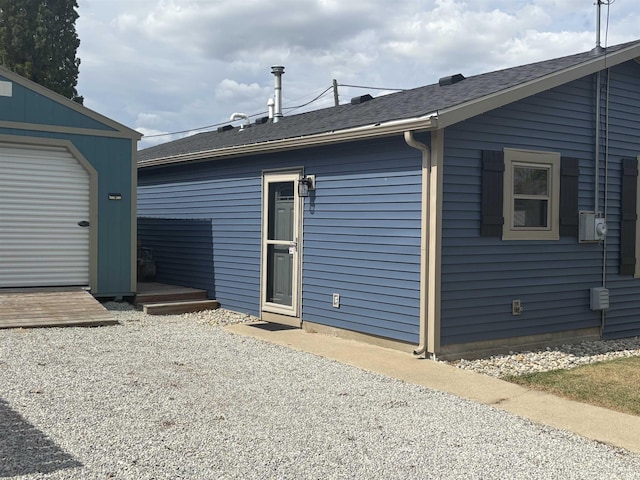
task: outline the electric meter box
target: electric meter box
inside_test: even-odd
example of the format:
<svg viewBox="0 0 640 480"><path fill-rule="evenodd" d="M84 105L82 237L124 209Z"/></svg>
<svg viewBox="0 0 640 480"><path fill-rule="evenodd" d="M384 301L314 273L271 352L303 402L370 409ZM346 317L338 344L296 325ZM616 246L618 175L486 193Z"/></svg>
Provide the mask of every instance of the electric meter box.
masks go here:
<svg viewBox="0 0 640 480"><path fill-rule="evenodd" d="M590 310L604 310L608 309L610 304L609 297L609 289L602 287L590 288Z"/></svg>
<svg viewBox="0 0 640 480"><path fill-rule="evenodd" d="M587 242L598 242L605 239L607 228L605 219L596 217L595 212L589 212L581 211L579 214L579 241L584 243Z"/></svg>

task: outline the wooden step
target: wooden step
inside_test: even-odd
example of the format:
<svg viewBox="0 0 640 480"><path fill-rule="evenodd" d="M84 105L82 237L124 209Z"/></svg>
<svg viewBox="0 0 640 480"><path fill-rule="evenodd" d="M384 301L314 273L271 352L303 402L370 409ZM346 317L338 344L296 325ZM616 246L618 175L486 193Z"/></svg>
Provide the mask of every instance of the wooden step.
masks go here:
<svg viewBox="0 0 640 480"><path fill-rule="evenodd" d="M135 297L135 304L140 305L150 303L160 303L176 301L188 301L207 300L207 292L203 290L194 290L190 291L167 293L161 293L155 294L151 293L147 294L137 294Z"/></svg>
<svg viewBox="0 0 640 480"><path fill-rule="evenodd" d="M150 282L139 282L134 301L135 305L139 307L144 304L151 303L165 303L174 301L195 300L207 300L207 291L193 288Z"/></svg>
<svg viewBox="0 0 640 480"><path fill-rule="evenodd" d="M141 304L143 309L144 313L151 315L155 315L178 314L196 312L206 310L214 310L220 307L218 300L186 300L184 301L156 302Z"/></svg>

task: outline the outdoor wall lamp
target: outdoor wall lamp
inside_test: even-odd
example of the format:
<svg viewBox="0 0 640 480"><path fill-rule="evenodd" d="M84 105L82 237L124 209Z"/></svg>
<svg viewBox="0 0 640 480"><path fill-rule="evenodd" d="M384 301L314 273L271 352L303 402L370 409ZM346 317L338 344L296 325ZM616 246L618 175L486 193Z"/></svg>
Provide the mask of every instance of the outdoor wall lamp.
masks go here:
<svg viewBox="0 0 640 480"><path fill-rule="evenodd" d="M298 193L300 197L308 197L311 190L315 190L315 175L308 175L303 177L298 180Z"/></svg>

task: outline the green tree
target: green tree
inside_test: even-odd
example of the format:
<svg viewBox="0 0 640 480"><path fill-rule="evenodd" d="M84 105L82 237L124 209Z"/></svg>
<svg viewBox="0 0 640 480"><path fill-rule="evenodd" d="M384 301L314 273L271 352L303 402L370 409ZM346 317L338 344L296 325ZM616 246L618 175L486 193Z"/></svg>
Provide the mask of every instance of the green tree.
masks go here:
<svg viewBox="0 0 640 480"><path fill-rule="evenodd" d="M83 97L78 95L76 88L79 71L80 59L76 58L76 53L80 43L75 27L75 23L78 17L76 0L0 0L0 64L14 72L79 103L83 104Z"/></svg>

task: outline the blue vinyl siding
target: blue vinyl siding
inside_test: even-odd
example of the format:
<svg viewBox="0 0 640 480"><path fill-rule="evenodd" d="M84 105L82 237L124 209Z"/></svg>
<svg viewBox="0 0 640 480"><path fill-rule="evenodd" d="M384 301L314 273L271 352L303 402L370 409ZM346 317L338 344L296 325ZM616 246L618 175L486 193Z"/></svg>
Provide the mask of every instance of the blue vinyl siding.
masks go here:
<svg viewBox="0 0 640 480"><path fill-rule="evenodd" d="M636 158L640 153L640 65L635 62L628 62L611 70L610 82L609 135L609 152L607 217L609 230L607 241L607 286L610 290L611 307L605 314L603 335L606 339L640 335L640 279L619 275L620 253L620 204L621 194L622 158ZM601 174L604 182L605 164L601 164Z"/></svg>
<svg viewBox="0 0 640 480"><path fill-rule="evenodd" d="M316 189L304 202L303 225L302 318L306 321L412 342L418 341L421 189L421 161L419 152L406 146L401 138L371 141L225 161L214 161L168 168L144 169L139 172L138 216L161 218L206 218L212 221L214 283L217 298L225 308L259 315L261 227L261 183L263 170L303 167L306 174L316 174ZM333 292L341 294L341 308L332 308Z"/></svg>
<svg viewBox="0 0 640 480"><path fill-rule="evenodd" d="M214 276L213 265L213 245L211 221L207 220L171 219L138 217L138 241L141 246L151 250L157 273L154 280L159 282L206 290L208 298L215 298L216 294L213 280Z"/></svg>
<svg viewBox="0 0 640 480"><path fill-rule="evenodd" d="M446 129L445 140L442 273L442 345L565 331L602 325L600 314L589 309L589 288L602 286L603 246L598 244L580 244L576 237L561 237L559 241L504 241L499 238L480 237L481 150L501 150L505 147L551 151L579 159L579 210L594 210L595 77L588 77L509 105ZM635 157L640 151L640 139L637 128L640 117L640 65L630 62L612 70L611 87L607 207L607 285L611 293L611 309L606 312L605 337L636 335L640 333L640 280L619 276L619 219L621 157ZM600 209L604 211L604 147L601 162ZM525 310L521 316L511 315L511 301L519 298Z"/></svg>
<svg viewBox="0 0 640 480"><path fill-rule="evenodd" d="M183 220L206 220L211 224L208 232L199 232L204 238L190 240L201 245L209 243L209 249L198 249L201 267L193 279L189 279L186 270L172 275L178 284L195 287L197 281L204 281L211 296L213 292L224 308L259 316L261 217L261 166L256 162L219 161L172 168L139 171L138 200L138 216L159 218L164 222ZM183 245L162 242L161 232L157 231L154 249L161 249L163 253L162 263L169 262L172 255L179 256Z"/></svg>
<svg viewBox="0 0 640 480"><path fill-rule="evenodd" d="M418 342L419 314L421 176L421 160L419 152L408 147L401 138L362 143L343 145L321 162L305 165L305 173L316 175L317 188L315 196L304 203L303 319L312 322L414 343ZM340 308L331 307L332 293L340 293Z"/></svg>

